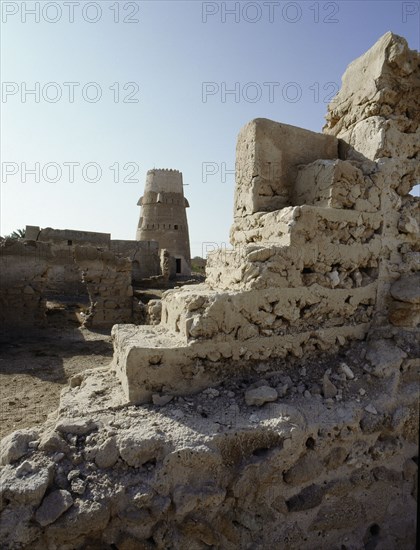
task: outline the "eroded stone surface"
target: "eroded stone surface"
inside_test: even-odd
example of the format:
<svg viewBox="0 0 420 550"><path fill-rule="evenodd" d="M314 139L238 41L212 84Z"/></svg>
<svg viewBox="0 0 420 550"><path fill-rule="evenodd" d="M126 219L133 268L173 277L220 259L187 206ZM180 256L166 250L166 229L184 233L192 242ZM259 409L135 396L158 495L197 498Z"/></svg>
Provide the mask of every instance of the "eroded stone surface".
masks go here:
<svg viewBox="0 0 420 550"><path fill-rule="evenodd" d="M341 364L329 359L330 375L339 392L332 405L319 395L304 397L296 388L321 383L327 365L308 362L303 369L267 370L254 384L254 390L279 384L288 376L292 384L283 396L256 409L246 403L244 390L249 384L234 382L211 392L205 391L187 399L176 397L166 405L125 406L115 409L110 394L93 415L99 429L85 434L67 434L68 448L59 462L53 462L48 495L31 500L31 505L24 504L24 496L11 500L8 492L0 520L5 547L17 548L21 539L28 548L39 550L53 544L59 547L75 547L94 542L103 548L124 548L128 540L140 548L145 544L157 548L188 548L210 543L233 550L258 538L265 547L276 547L296 523L306 540L294 538L294 545L309 549L319 545L318 531L323 529L327 547L341 544L344 537L353 539L355 547L360 546L373 522L380 527L379 541L383 546L397 539L405 546L414 540L415 524L405 516L415 517L415 493L417 465L412 459L417 450L417 394L409 376L401 379L397 402L386 379L372 379L363 369L363 344L347 350L346 363L354 375L354 379L340 378ZM30 456L4 468L5 480L14 479L20 466L29 460L33 472L43 472L45 460L57 456L55 451L33 450ZM92 412L81 413L76 400L72 405L68 402L64 417L50 421L49 430L76 415L89 421ZM113 456L114 464L102 463L98 458L104 451ZM398 515L397 507L388 508L395 500L404 511L404 518ZM51 508L48 503L59 497L60 504ZM342 513L349 513L349 522L343 522ZM366 395L357 397L362 383ZM18 530L14 518L21 517ZM377 414L368 411L373 406Z"/></svg>
<svg viewBox="0 0 420 550"><path fill-rule="evenodd" d="M161 322L157 328L132 328L129 336L125 325L114 327L114 365L127 399L133 402L150 401L155 392L185 395L212 385L249 368L247 362L292 355L306 357L318 349L336 350L351 339L364 338L371 327L390 322L395 326L414 329L419 321L416 264L418 229L414 221L418 215L419 201L408 193L420 175L420 168L415 156L418 151L418 55L410 51L405 40L388 33L363 56L350 65L343 78L343 86L329 112L324 132L331 135L318 134L264 119L256 119L242 129L238 139L234 222L231 231L233 249L214 252L208 258L206 283L165 293L162 301ZM333 388L326 383L330 397L335 397ZM405 280L405 301L401 300ZM394 283L402 273L402 283Z"/></svg>
<svg viewBox="0 0 420 550"><path fill-rule="evenodd" d="M412 304L420 304L420 272L419 272L408 275L403 276L394 283L391 287L390 291L393 298L398 301L407 303Z"/></svg>
<svg viewBox="0 0 420 550"><path fill-rule="evenodd" d="M55 521L72 506L73 500L70 493L64 490L57 490L52 492L46 497L44 499L41 505L38 509L35 516L36 521L43 527L47 526Z"/></svg>
<svg viewBox="0 0 420 550"><path fill-rule="evenodd" d="M117 325L113 332L115 354L112 368L86 372L63 391L58 412L44 424L39 447L23 445L24 453L8 454L2 471L1 536L6 549L80 548L89 545L105 548L216 548L232 550L239 548L335 548L344 545L349 548L409 548L415 545L418 447L418 363L414 358L416 343L415 324L397 325L394 307L417 307L396 284L393 295L389 289L402 276L412 277L419 269L415 215L418 201L409 195L418 170L416 158L418 55L409 51L404 40L389 33L348 69L337 101L329 111L326 137L261 119L245 127L238 145L239 168L248 157L243 145L249 137L261 159L281 156L282 176L269 191L264 174L252 173L246 188L236 190L243 213L233 221L233 252L219 251L211 256L206 284L164 294L160 326ZM301 168L281 152L287 144L285 132L315 144L315 158L305 158ZM56 519L42 527L35 521L47 499L58 491L70 494ZM264 201L271 191L275 210L271 211ZM251 393L264 398L257 403L245 398ZM291 204L293 198L310 204Z"/></svg>
<svg viewBox="0 0 420 550"><path fill-rule="evenodd" d="M20 430L16 431L2 439L0 450L0 464L7 464L12 463L18 460L28 452L29 448L29 443L37 440L38 434L35 430L29 430Z"/></svg>
<svg viewBox="0 0 420 550"><path fill-rule="evenodd" d="M268 402L272 402L277 400L278 394L276 390L268 386L263 386L248 390L245 394L245 400L246 404L250 406L254 405L257 406L261 406Z"/></svg>

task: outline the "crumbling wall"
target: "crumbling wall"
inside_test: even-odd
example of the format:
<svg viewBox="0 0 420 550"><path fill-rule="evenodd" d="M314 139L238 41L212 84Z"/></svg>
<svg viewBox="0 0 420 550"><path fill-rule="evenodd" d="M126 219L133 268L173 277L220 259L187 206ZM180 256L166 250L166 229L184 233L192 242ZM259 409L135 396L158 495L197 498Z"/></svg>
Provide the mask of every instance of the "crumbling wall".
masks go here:
<svg viewBox="0 0 420 550"><path fill-rule="evenodd" d="M74 261L72 248L37 241L6 239L0 245L0 272L1 324L4 330L42 326L47 323L49 310L57 300L62 303L84 304L87 296L86 285L82 283L80 269Z"/></svg>
<svg viewBox="0 0 420 550"><path fill-rule="evenodd" d="M352 209L359 212L377 212L380 202L380 190L368 173L364 172L351 162L338 159L339 160L319 160L299 168L293 191L294 195L293 204L300 205L304 204L337 209Z"/></svg>
<svg viewBox="0 0 420 550"><path fill-rule="evenodd" d="M420 297L416 215L419 201L408 194L414 178L414 132L419 123L413 106L419 56L409 51L404 40L389 33L348 70L363 74L363 83L344 77L343 107L330 120L330 131L349 129L348 142L338 141L338 157L312 159L296 170L296 178L288 188L288 198L297 202L275 211L250 212L234 221L233 252L218 252L209 257L208 283L164 293L160 326L115 325L113 369L96 369L74 377L62 394L59 409L40 430L17 431L4 439L1 446L1 537L6 548L40 550L46 548L162 549L331 549L411 548L415 546L418 473L419 363L416 355ZM380 121L361 115L365 108L359 92L366 80L373 91L389 80L390 91L378 95L381 112L389 113ZM396 134L394 123L404 125L400 157L396 146L391 157L380 156ZM403 78L406 110L389 103L393 88L398 91ZM362 129L371 126L372 140L367 144ZM257 125L276 125L259 120Z"/></svg>
<svg viewBox="0 0 420 550"><path fill-rule="evenodd" d="M132 269L132 277L133 283L137 283L146 278L160 275L161 271L159 249L158 243L154 241L118 240L110 240L110 250L120 257L130 258L133 264Z"/></svg>
<svg viewBox="0 0 420 550"><path fill-rule="evenodd" d="M414 185L420 181L419 145L420 141L420 98L418 92L420 85L420 60L417 52L409 50L403 38L387 32L367 53L351 63L343 77L342 87L334 101L329 107L324 132L340 139L343 158L359 164L366 174L367 159L375 162L371 177L380 192L379 207L383 220L382 240L383 244L379 263L377 307L378 323L384 322L389 312L391 284L403 273L414 273L419 270L419 201L409 194Z"/></svg>
<svg viewBox="0 0 420 550"><path fill-rule="evenodd" d="M109 248L111 235L108 233L104 233L69 229L41 228L37 226L26 226L25 235L26 239L52 243L65 246L90 245Z"/></svg>
<svg viewBox="0 0 420 550"><path fill-rule="evenodd" d="M91 302L90 308L85 321L85 325L91 327L109 327L116 323L130 322L132 318L133 298L132 276L131 272L132 264L128 258L118 258L112 252L86 246L80 247L76 246L74 250L75 260L82 271L83 280L86 284Z"/></svg>
<svg viewBox="0 0 420 550"><path fill-rule="evenodd" d="M133 548L157 549L212 548L223 550L281 548L288 550L322 548L414 548L417 488L417 370L408 355L411 341L399 338L399 347L390 340L348 347L344 362L330 361L318 353L317 362L283 364L280 372L273 363L261 363L259 379L253 384L248 380L230 381L222 388L211 388L187 399L155 394L153 406L121 408L125 399L117 380L104 368L76 376L62 395L59 412L40 429L15 432L2 441L0 458L4 466L0 472L1 508L0 532L5 549L83 548L88 545L107 550ZM368 374L364 368L392 370L399 378L392 383ZM339 400L325 384L323 397L316 388L328 371Z"/></svg>
<svg viewBox="0 0 420 550"><path fill-rule="evenodd" d="M25 240L30 240L47 243L54 245L55 256L64 260L63 265L60 266L60 261L57 262L57 274L61 270L61 279L65 278L67 283L74 284L80 281L78 274L72 277L73 250L74 246L91 246L111 251L119 257L130 258L133 263L133 282L137 283L142 279L160 274L159 248L158 242L152 241L120 240L112 239L110 233L103 233L69 229L41 228L37 226L26 226L25 235ZM66 254L71 260L66 262Z"/></svg>
<svg viewBox="0 0 420 550"><path fill-rule="evenodd" d="M47 281L44 294L46 298L55 298L63 300L74 298L86 298L87 294L86 286L82 280L80 268L74 260L73 248L68 246L66 247L52 244L50 246L52 254L47 273Z"/></svg>
<svg viewBox="0 0 420 550"><path fill-rule="evenodd" d="M38 241L8 239L0 243L0 320L3 330L46 326L50 312L71 307L74 321L90 326L110 328L115 323L132 322L132 305L133 299L132 276L132 262L127 258L120 258L112 252L91 246L65 246Z"/></svg>
<svg viewBox="0 0 420 550"><path fill-rule="evenodd" d="M232 250L220 250L208 255L206 284L166 293L162 302L161 327L154 335L141 327L133 331L127 340L125 327L115 329L115 368L131 401L147 400L162 387L175 394L192 393L229 376L226 362L292 355L305 356L317 349L335 349L353 338L364 338L371 327L387 324L391 304L390 287L402 273L415 273L418 251L418 200L408 194L418 175L418 144L419 110L415 110L418 79L418 56L409 50L405 40L388 33L368 53L350 66L342 90L330 109L331 137L263 119L256 119L242 128L238 139L234 221L231 232ZM385 114L380 117L362 109L363 101L370 103L372 96ZM400 324L404 305L391 318ZM278 170L265 174L260 168L276 165ZM411 311L407 324L413 326L417 315ZM339 116L345 117L345 125L336 121ZM395 95L388 91L395 83ZM364 101L363 86L369 99Z"/></svg>
<svg viewBox="0 0 420 550"><path fill-rule="evenodd" d="M20 327L28 327L45 323L45 309L42 299L47 286L49 266L52 260L53 254L49 245L30 241L24 242L13 239L5 239L0 244L0 323L3 330Z"/></svg>

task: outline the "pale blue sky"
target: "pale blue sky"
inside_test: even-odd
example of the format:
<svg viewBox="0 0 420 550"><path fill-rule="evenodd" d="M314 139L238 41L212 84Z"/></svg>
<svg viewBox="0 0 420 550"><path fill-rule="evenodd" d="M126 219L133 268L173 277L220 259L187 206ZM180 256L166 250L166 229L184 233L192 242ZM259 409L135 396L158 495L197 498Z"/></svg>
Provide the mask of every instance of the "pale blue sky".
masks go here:
<svg viewBox="0 0 420 550"><path fill-rule="evenodd" d="M36 2L2 2L1 73L3 84L1 111L1 159L3 169L20 171L2 178L0 235L28 225L110 232L115 239L134 239L139 212L136 202L142 193L146 171L151 168L174 168L183 171L186 195L191 205L188 214L193 255L202 255L202 242L226 243L232 218L234 174L222 174L223 169L234 170L236 137L241 127L252 118L264 117L321 132L326 110L325 98L337 89L347 64L367 50L388 29L407 38L411 49L420 47L418 2L384 1L280 2L123 1L73 2L74 22L70 22L69 2L39 2L39 22L28 12L25 20L21 5L37 10ZM41 170L49 163L58 163L63 173L57 183L45 182ZM38 184L31 175L22 183L22 162L31 170L38 161L42 177ZM102 168L102 176L96 183L87 181L95 176L91 167L83 178L82 167L95 162ZM128 82L137 82L136 104L122 101L134 88L123 89ZM121 181L132 169L126 163L138 164L137 182ZM37 81L40 87L39 103L23 90L34 88ZM74 102L69 102L69 82L81 83L74 88ZM203 163L216 172L203 181ZM86 94L91 100L99 88L103 97L95 103L85 100ZM73 183L68 180L70 162L75 162ZM241 97L221 92L236 86ZM114 182L116 162L120 168L120 182ZM267 82L275 82L271 102ZM63 98L52 104L55 92L61 92ZM224 7L239 11L235 14L223 14ZM96 82L96 88L82 89L87 83ZM210 93L203 102L203 84ZM54 167L47 172L47 178L54 179ZM123 23L126 18L138 19L138 23ZM113 101L119 87L120 102ZM120 22L115 22L118 7Z"/></svg>

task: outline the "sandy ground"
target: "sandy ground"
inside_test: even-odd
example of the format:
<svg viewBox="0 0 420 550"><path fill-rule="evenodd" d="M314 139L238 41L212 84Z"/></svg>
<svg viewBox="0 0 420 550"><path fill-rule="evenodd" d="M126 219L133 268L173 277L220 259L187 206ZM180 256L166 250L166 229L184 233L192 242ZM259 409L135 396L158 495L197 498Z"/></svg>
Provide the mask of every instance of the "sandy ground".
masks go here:
<svg viewBox="0 0 420 550"><path fill-rule="evenodd" d="M105 366L111 362L113 350L109 331L93 332L86 329L76 328L54 329L49 329L0 335L0 438L17 429L38 425L44 422L48 414L57 408L61 389L73 375L86 369Z"/></svg>

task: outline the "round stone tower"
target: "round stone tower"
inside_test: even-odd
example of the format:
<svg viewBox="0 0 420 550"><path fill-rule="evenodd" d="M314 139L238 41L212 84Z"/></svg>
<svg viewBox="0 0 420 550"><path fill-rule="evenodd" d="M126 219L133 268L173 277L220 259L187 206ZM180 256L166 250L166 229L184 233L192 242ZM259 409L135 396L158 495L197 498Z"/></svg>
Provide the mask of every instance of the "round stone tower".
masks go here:
<svg viewBox="0 0 420 550"><path fill-rule="evenodd" d="M188 200L184 198L182 173L176 170L168 169L154 169L147 172L144 194L137 203L141 206L140 219L138 225L136 237L137 241L158 241L160 250L166 249L174 259L173 271L178 275L189 275L191 271L190 248L188 226L186 212L186 207L189 207Z"/></svg>

